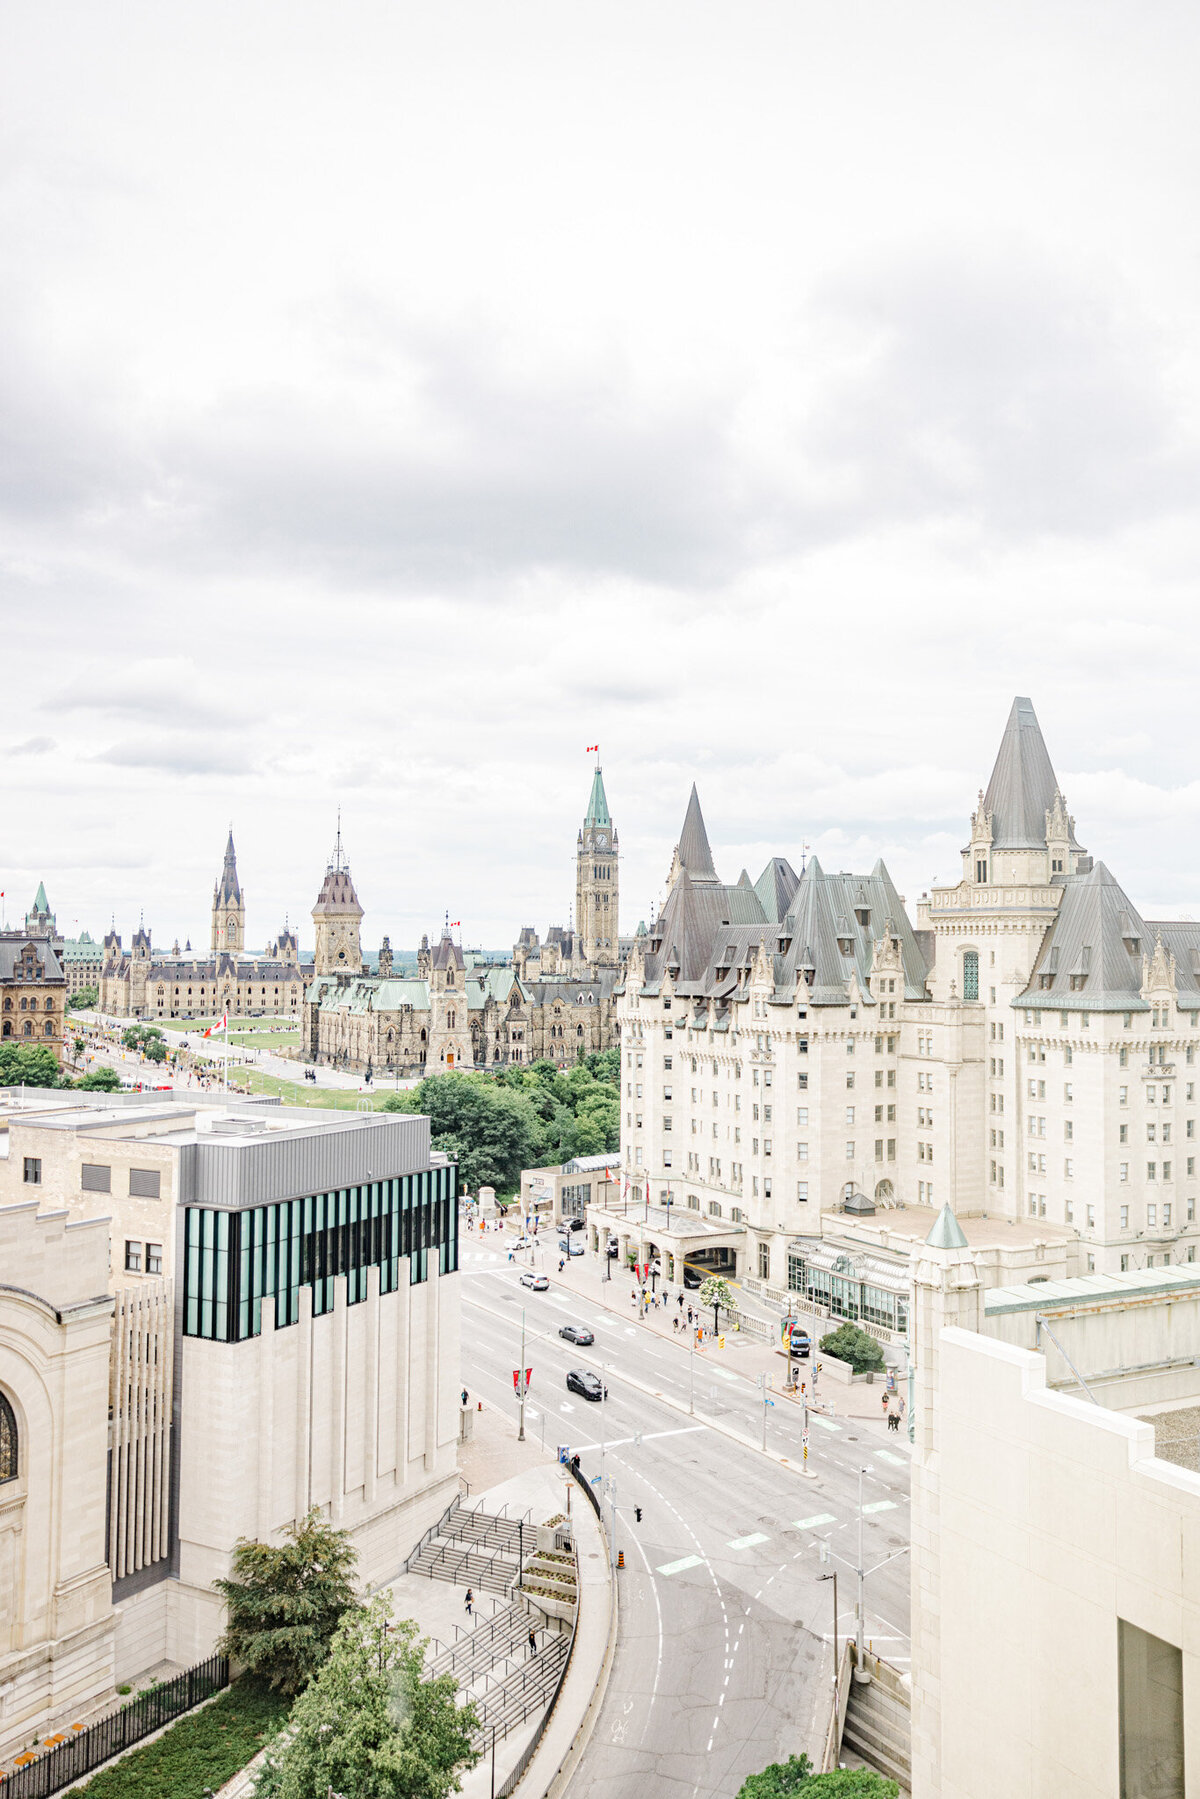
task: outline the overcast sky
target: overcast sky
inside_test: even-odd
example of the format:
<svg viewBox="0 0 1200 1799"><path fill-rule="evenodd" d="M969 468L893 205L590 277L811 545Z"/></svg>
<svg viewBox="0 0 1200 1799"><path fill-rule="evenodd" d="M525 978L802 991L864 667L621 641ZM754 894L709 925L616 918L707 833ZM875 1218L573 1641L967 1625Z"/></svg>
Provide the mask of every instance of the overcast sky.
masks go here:
<svg viewBox="0 0 1200 1799"><path fill-rule="evenodd" d="M1200 914L1199 520L1200 274L1200 10L1193 4L637 0L315 4L11 4L0 12L0 591L3 595L0 874L10 923L43 877L62 926L136 928L207 943L212 884L232 820L254 944L311 909L341 809L368 944L411 945L449 910L469 942L508 945L520 925L567 921L575 847L596 739L622 844L622 929L651 914L695 778L722 874L810 845L829 866L865 868L882 854L907 897L957 873L971 805L988 774L1014 693L1032 695L1080 836L1146 912Z"/></svg>

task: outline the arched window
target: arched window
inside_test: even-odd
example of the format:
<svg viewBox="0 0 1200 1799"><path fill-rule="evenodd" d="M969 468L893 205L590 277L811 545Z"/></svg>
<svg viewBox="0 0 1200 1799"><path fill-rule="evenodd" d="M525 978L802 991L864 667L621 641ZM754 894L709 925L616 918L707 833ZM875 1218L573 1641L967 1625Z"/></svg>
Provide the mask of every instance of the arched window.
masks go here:
<svg viewBox="0 0 1200 1799"><path fill-rule="evenodd" d="M33 1028L31 1020L26 1020L23 1027L23 1034L27 1037L31 1036Z"/></svg>
<svg viewBox="0 0 1200 1799"><path fill-rule="evenodd" d="M977 1001L979 996L979 954L973 950L966 950L963 956L963 975L962 996L965 1001Z"/></svg>
<svg viewBox="0 0 1200 1799"><path fill-rule="evenodd" d="M18 1472L18 1431L14 1412L6 1396L0 1391L0 1484L16 1479Z"/></svg>
<svg viewBox="0 0 1200 1799"><path fill-rule="evenodd" d="M47 1019L44 1026L44 1036L51 1037L54 1033L54 1027L53 1020Z"/></svg>

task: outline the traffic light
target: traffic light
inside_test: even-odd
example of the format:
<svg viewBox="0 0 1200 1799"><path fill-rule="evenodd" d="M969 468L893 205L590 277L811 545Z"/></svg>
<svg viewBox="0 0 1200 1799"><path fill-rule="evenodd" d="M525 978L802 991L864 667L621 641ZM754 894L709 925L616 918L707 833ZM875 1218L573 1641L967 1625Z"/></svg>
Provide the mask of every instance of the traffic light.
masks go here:
<svg viewBox="0 0 1200 1799"><path fill-rule="evenodd" d="M635 1506L635 1521L640 1523L642 1519L642 1508L639 1506Z"/></svg>

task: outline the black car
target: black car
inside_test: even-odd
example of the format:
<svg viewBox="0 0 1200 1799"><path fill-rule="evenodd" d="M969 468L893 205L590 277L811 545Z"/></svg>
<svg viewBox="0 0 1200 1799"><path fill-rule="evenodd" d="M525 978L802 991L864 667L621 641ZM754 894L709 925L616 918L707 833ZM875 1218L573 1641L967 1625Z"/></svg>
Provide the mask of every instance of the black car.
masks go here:
<svg viewBox="0 0 1200 1799"><path fill-rule="evenodd" d="M616 1258L619 1254L619 1244L616 1238L609 1239L606 1249L606 1253L609 1258Z"/></svg>
<svg viewBox="0 0 1200 1799"><path fill-rule="evenodd" d="M699 1289L703 1283L703 1277L693 1269L685 1265L683 1276L683 1284L686 1289Z"/></svg>
<svg viewBox="0 0 1200 1799"><path fill-rule="evenodd" d="M569 1371L566 1377L566 1385L567 1389L590 1401L598 1401L607 1397L607 1388L595 1374L587 1370L574 1369Z"/></svg>
<svg viewBox="0 0 1200 1799"><path fill-rule="evenodd" d="M576 1232L586 1229L586 1220L583 1218L576 1217L569 1220L566 1227L569 1231Z"/></svg>
<svg viewBox="0 0 1200 1799"><path fill-rule="evenodd" d="M566 1324L561 1327L558 1334L563 1338L578 1345L585 1346L593 1344L595 1340L592 1331L584 1325Z"/></svg>

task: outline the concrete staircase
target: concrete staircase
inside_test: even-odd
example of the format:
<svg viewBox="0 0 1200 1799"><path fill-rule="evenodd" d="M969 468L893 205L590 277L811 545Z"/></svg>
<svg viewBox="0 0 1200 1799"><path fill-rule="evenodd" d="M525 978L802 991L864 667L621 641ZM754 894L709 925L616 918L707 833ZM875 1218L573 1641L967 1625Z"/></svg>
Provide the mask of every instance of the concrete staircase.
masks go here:
<svg viewBox="0 0 1200 1799"><path fill-rule="evenodd" d="M864 1656L865 1667L872 1677L866 1684L851 1680L842 1739L842 1749L852 1751L870 1768L897 1781L903 1791L909 1792L911 1784L911 1725L910 1692L907 1682L891 1667L875 1656Z"/></svg>

